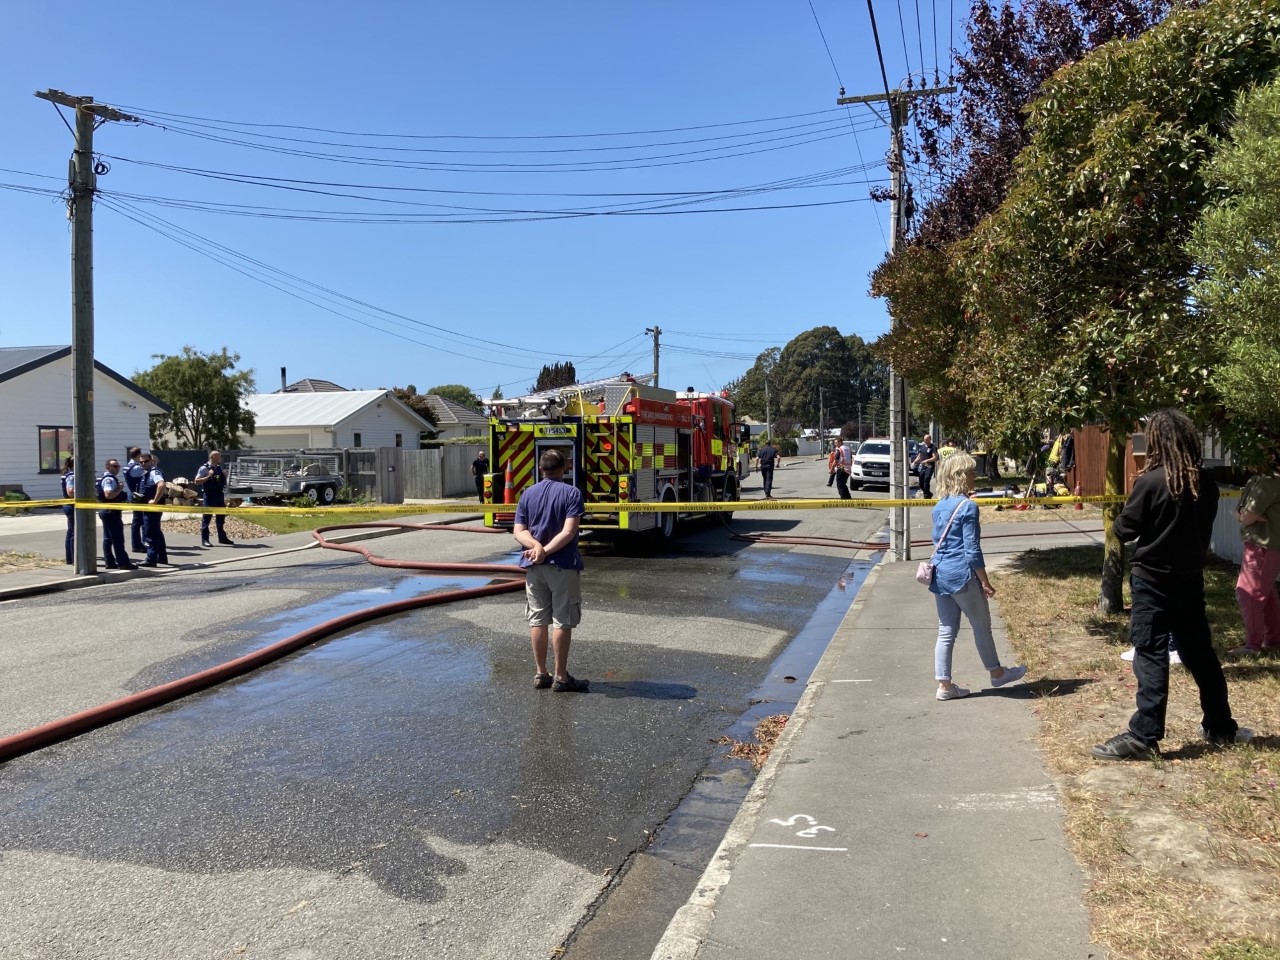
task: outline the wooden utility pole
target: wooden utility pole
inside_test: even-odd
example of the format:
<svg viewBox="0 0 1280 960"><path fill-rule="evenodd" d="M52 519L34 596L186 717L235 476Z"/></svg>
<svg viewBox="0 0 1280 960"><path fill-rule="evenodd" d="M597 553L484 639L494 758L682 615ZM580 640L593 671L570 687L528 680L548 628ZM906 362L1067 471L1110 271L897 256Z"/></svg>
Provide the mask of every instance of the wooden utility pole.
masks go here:
<svg viewBox="0 0 1280 960"><path fill-rule="evenodd" d="M645 334L651 334L653 339L653 386L659 386L660 338L661 328L656 325L645 330Z"/></svg>
<svg viewBox="0 0 1280 960"><path fill-rule="evenodd" d="M95 513L92 506L96 501L96 454L94 440L94 329L92 216L96 177L93 149L93 132L99 124L109 121L140 121L111 107L95 103L91 97L72 96L60 91L52 89L35 93L36 97L76 110L75 143L69 173L69 215L72 222L72 264L73 466L75 478L75 570L78 575L96 574L97 550L97 530Z"/></svg>
<svg viewBox="0 0 1280 960"><path fill-rule="evenodd" d="M907 121L910 101L916 98L948 94L956 91L954 86L915 90L894 90L886 93L837 98L837 105L865 104L888 101L891 135L890 155L892 231L890 237L890 254L895 253L905 238L908 222L908 211L905 199L906 184L901 132ZM904 378L899 377L891 364L890 370L889 431L891 453L890 468L891 499L905 501L909 493L909 477L907 457L907 386ZM890 527L891 556L897 560L911 560L909 508L896 506L891 508Z"/></svg>

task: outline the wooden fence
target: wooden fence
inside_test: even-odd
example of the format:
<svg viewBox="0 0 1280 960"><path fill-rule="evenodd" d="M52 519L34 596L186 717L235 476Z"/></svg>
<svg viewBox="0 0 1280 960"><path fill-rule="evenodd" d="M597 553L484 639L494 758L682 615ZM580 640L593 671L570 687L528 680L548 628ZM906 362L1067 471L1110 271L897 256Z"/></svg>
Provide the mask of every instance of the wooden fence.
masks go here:
<svg viewBox="0 0 1280 960"><path fill-rule="evenodd" d="M475 491L474 480L470 472L470 466L478 447L474 444L450 444L431 449L401 450L401 467L403 486L403 496L407 499L438 499L473 495Z"/></svg>

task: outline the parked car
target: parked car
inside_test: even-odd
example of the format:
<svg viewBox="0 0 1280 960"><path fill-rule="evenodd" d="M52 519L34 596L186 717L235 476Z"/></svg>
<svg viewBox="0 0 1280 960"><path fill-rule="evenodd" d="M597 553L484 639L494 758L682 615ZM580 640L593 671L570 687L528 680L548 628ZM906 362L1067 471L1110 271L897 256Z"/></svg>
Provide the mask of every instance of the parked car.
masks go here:
<svg viewBox="0 0 1280 960"><path fill-rule="evenodd" d="M890 441L886 438L872 438L863 442L853 456L849 481L850 486L854 489L859 489L865 484L877 483L888 486L890 482Z"/></svg>

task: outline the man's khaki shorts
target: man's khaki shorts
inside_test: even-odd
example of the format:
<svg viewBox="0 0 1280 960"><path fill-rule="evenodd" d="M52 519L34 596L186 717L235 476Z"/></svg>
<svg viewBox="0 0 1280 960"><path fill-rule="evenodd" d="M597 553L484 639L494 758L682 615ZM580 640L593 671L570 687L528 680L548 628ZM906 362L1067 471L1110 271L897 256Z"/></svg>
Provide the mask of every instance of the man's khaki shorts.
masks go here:
<svg viewBox="0 0 1280 960"><path fill-rule="evenodd" d="M526 568L526 615L530 626L552 626L563 629L577 627L581 618L581 571L563 569L552 564L544 563Z"/></svg>

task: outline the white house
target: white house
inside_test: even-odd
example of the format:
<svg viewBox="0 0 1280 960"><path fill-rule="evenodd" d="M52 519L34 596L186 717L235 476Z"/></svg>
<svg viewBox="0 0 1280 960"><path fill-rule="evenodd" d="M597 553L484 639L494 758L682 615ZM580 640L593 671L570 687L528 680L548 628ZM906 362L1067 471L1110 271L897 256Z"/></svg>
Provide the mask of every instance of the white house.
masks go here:
<svg viewBox="0 0 1280 960"><path fill-rule="evenodd" d="M484 415L452 401L434 394L427 394L426 400L432 415L436 422L435 433L438 440L457 440L480 439L488 436L488 420Z"/></svg>
<svg viewBox="0 0 1280 960"><path fill-rule="evenodd" d="M255 415L255 434L244 439L246 449L280 449L398 447L418 449L421 441L435 435L433 425L400 401L388 390L340 391L329 392L299 392L256 394L245 397L244 404Z"/></svg>
<svg viewBox="0 0 1280 960"><path fill-rule="evenodd" d="M60 480L63 462L73 449L73 380L71 346L0 347L0 476L0 484L17 486L34 498L41 499L61 496ZM168 405L101 363L95 362L94 385L94 441L97 472L110 456L125 463L128 446L149 447L148 417L168 412Z"/></svg>

